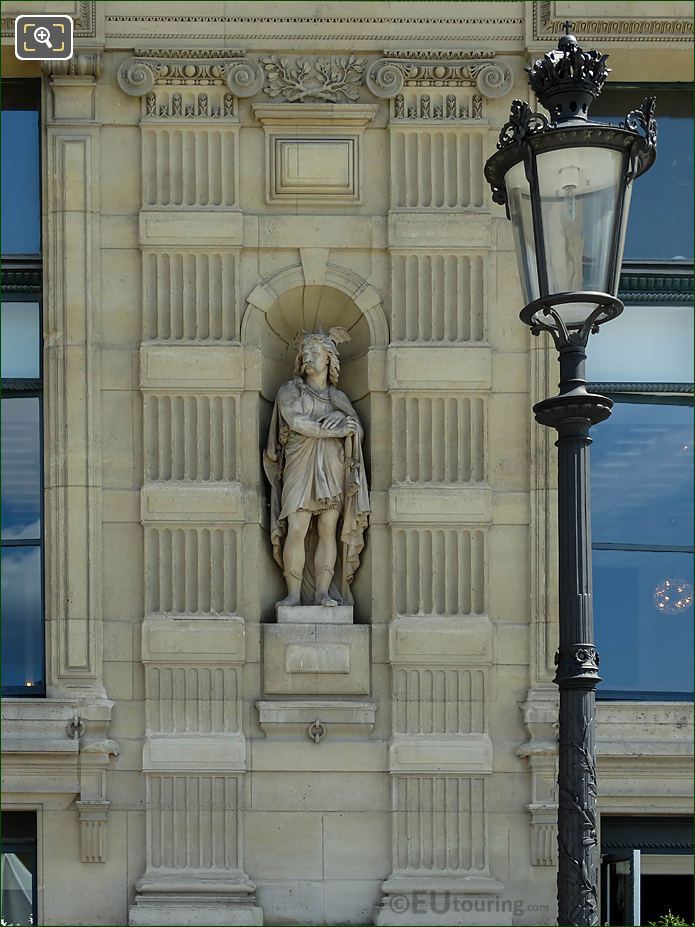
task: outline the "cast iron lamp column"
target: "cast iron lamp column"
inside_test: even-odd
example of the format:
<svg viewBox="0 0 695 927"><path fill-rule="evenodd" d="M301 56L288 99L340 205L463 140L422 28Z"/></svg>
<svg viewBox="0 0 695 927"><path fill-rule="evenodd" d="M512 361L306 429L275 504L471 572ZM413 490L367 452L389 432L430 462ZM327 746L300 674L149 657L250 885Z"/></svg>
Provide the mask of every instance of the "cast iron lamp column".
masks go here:
<svg viewBox="0 0 695 927"><path fill-rule="evenodd" d="M610 417L611 399L587 393L585 375L586 351L589 336L623 311L617 292L632 181L654 163L656 143L653 97L617 127L588 122L588 109L607 79L606 56L581 50L567 23L557 49L528 69L530 86L552 119L532 111L526 103L514 100L509 121L502 129L497 151L484 166L496 202L505 206L513 225L522 286L527 304L520 315L534 335L549 331L559 353L560 371L559 394L534 405L535 420L558 431L558 468L559 636L555 681L560 689L558 803L558 921L559 925L598 925L598 853L596 823L595 689L600 680L593 632L589 465L590 426Z"/></svg>

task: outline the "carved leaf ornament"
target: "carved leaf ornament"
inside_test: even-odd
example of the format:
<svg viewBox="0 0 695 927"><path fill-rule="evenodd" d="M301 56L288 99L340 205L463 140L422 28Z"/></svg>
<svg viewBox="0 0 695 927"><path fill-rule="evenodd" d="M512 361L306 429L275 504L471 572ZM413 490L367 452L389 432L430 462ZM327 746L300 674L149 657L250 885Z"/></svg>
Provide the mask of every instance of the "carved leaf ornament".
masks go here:
<svg viewBox="0 0 695 927"><path fill-rule="evenodd" d="M265 93L272 98L283 97L289 102L336 102L356 101L359 96L359 87L365 67L365 59L352 56L345 56L320 58L312 62L306 59L272 56L261 59L261 65L266 76Z"/></svg>

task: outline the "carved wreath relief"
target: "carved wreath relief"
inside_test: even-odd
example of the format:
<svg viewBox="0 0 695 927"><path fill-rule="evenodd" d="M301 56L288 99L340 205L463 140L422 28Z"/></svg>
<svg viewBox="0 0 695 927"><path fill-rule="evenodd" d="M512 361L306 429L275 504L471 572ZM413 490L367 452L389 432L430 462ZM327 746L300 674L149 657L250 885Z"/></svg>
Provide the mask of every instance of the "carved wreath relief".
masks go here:
<svg viewBox="0 0 695 927"><path fill-rule="evenodd" d="M288 595L278 604L282 606L316 605L325 606L349 605L353 602L350 586L358 567L370 510L362 449L363 429L347 395L337 388L340 366L337 345L352 339L343 328L331 328L329 332L304 332L300 340L293 378L279 388L274 406L263 464L271 487L270 527L274 558L284 572Z"/></svg>

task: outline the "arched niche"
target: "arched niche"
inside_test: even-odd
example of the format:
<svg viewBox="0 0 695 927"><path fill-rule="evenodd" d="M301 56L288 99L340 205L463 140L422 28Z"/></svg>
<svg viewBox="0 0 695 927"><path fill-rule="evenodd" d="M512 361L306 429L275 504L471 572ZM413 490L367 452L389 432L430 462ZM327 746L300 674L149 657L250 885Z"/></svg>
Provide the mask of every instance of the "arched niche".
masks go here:
<svg viewBox="0 0 695 927"><path fill-rule="evenodd" d="M302 264L287 268L257 286L249 296L241 330L241 341L245 348L257 350L260 367L260 389L258 415L260 446L265 447L273 403L279 387L293 376L297 347L297 336L306 330L328 330L333 326L345 327L353 340L339 346L341 369L339 386L352 401L365 428L365 459L370 479L372 408L369 379L369 351L375 348L385 348L388 344L388 331L379 293L359 276L341 267L321 262L302 253ZM369 558L364 555L355 582L355 620L369 621L369 601L370 573ZM269 586L261 611L270 619L275 593ZM278 570L276 579L281 582Z"/></svg>

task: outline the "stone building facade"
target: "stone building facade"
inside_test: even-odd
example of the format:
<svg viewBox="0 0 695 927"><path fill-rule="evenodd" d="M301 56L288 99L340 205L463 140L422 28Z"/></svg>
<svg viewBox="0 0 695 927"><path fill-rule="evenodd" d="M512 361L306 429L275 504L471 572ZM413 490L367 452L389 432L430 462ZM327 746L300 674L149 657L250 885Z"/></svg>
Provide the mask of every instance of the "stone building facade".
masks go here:
<svg viewBox="0 0 695 927"><path fill-rule="evenodd" d="M100 2L30 3L3 4L3 76L41 78L42 164L45 698L7 697L3 709L3 808L36 813L38 923L52 924L555 923L556 693L552 680L557 628L552 436L532 422L531 404L554 391L556 356L517 321L521 299L510 223L491 201L482 173L514 98L530 100L523 67L554 45L567 17L584 45L609 53L613 82L691 81L692 21L688 3L467 2L409 3ZM277 387L291 375L297 331L340 324L354 339L342 352L341 384L363 420L372 509L349 632L329 627L298 655L275 636L274 607L284 587L270 547L262 453ZM691 810L690 706L682 701L614 701L598 706L601 814L683 816ZM72 60L38 66L12 58L14 14L58 10L74 16L76 51Z"/></svg>

